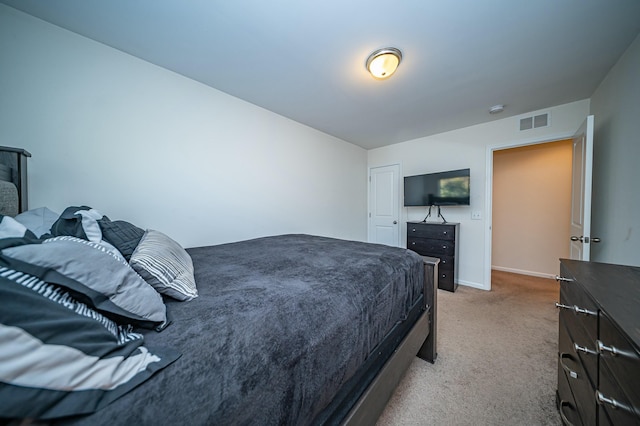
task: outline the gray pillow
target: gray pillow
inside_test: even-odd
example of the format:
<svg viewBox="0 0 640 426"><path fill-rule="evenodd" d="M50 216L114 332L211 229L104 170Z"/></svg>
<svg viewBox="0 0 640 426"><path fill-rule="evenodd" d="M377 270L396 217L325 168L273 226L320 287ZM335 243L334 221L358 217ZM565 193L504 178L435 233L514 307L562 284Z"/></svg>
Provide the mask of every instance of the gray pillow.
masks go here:
<svg viewBox="0 0 640 426"><path fill-rule="evenodd" d="M194 275L192 259L180 244L161 232L149 229L145 233L132 255L129 264L150 284L160 293L182 301L190 300L198 296Z"/></svg>
<svg viewBox="0 0 640 426"><path fill-rule="evenodd" d="M64 236L49 239L39 244L30 244L2 249L2 256L24 263L18 266L10 264L9 266L22 270L47 282L54 283L68 288L73 295L107 316L119 321L149 327L163 327L167 325L166 309L160 295L148 284L123 260L110 253L101 245L74 237ZM24 264L32 266L30 271Z"/></svg>
<svg viewBox="0 0 640 426"><path fill-rule="evenodd" d="M31 209L25 212L18 214L15 218L16 220L25 226L34 233L37 238L44 234L49 232L51 227L59 218L60 214L54 212L46 207L39 207L41 208Z"/></svg>

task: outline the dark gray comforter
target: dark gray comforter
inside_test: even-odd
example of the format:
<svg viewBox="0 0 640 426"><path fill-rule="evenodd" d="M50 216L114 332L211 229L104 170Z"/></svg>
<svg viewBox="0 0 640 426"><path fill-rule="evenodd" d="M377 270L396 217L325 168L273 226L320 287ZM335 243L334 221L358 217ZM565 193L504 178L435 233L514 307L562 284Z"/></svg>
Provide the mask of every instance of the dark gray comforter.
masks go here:
<svg viewBox="0 0 640 426"><path fill-rule="evenodd" d="M349 379L394 325L405 318L410 308L419 299L423 284L423 262L420 256L408 250L371 244L302 235L284 235L215 246L188 249L195 265L195 276L200 296L189 302L167 301L168 314L174 322L161 333L149 332L144 336L148 347L171 347L182 353L182 357L148 381L94 415L69 421L84 424L189 425L222 424L310 424L329 403L342 384Z"/></svg>

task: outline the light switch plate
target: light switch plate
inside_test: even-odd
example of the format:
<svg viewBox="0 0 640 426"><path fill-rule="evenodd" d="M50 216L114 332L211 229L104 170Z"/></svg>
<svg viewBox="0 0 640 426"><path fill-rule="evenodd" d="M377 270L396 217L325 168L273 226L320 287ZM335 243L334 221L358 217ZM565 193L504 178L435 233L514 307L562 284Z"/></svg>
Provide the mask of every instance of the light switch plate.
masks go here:
<svg viewBox="0 0 640 426"><path fill-rule="evenodd" d="M480 211L472 211L471 218L473 220L481 220L482 218L482 212Z"/></svg>

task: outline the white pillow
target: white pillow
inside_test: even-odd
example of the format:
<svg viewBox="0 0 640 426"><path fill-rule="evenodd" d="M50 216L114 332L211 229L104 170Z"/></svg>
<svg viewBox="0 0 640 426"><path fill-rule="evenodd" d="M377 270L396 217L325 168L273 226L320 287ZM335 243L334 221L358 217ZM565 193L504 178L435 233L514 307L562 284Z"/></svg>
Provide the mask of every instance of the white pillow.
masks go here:
<svg viewBox="0 0 640 426"><path fill-rule="evenodd" d="M7 238L20 238L24 237L28 229L22 224L13 218L9 216L2 216L0 219L0 239Z"/></svg>
<svg viewBox="0 0 640 426"><path fill-rule="evenodd" d="M42 235L49 232L51 227L58 218L61 215L45 207L39 207L41 208L32 209L14 216L16 220L25 226L35 234L38 238Z"/></svg>

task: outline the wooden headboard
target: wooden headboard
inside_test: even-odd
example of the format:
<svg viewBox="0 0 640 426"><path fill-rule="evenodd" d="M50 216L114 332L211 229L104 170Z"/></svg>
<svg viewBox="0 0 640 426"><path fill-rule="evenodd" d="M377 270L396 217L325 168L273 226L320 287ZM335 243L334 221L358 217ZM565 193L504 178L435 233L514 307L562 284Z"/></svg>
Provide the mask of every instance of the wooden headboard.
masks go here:
<svg viewBox="0 0 640 426"><path fill-rule="evenodd" d="M32 156L29 152L23 149L0 146L0 182L11 182L15 187L17 191L17 214L28 210L28 199L27 168L27 158ZM6 206L1 207L7 207L10 211L16 207Z"/></svg>

